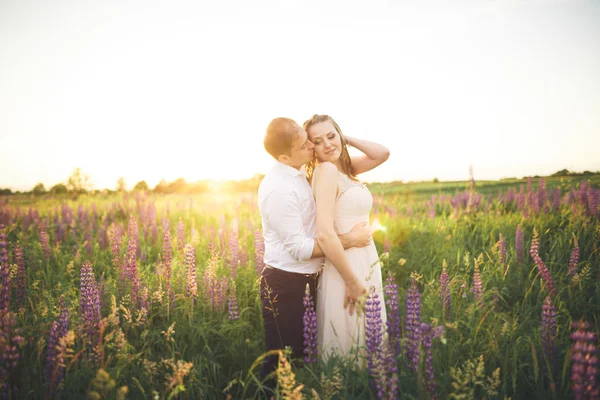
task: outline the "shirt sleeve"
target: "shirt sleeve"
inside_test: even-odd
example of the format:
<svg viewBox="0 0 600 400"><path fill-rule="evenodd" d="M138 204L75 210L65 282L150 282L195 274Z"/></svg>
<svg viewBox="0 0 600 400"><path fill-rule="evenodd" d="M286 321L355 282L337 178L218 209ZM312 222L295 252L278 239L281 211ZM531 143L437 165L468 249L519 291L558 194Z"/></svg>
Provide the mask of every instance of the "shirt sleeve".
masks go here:
<svg viewBox="0 0 600 400"><path fill-rule="evenodd" d="M307 261L311 259L314 246L314 238L307 236L305 231L298 197L292 192L273 191L267 198L265 202L266 215L271 229L277 233L285 248L291 256L300 261Z"/></svg>

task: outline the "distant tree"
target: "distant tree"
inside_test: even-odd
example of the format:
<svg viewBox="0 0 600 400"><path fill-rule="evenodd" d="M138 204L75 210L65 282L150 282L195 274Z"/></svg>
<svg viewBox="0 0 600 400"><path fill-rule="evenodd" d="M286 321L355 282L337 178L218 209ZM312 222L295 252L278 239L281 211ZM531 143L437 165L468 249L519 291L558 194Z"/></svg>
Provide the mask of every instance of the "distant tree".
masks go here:
<svg viewBox="0 0 600 400"><path fill-rule="evenodd" d="M144 181L140 181L134 186L133 190L136 191L149 191L149 189L148 184Z"/></svg>
<svg viewBox="0 0 600 400"><path fill-rule="evenodd" d="M167 180L162 179L154 188L153 191L159 193L166 193L167 185L168 185L166 181Z"/></svg>
<svg viewBox="0 0 600 400"><path fill-rule="evenodd" d="M44 183L37 183L32 190L32 194L37 195L42 195L46 193L46 190L44 185L42 184Z"/></svg>
<svg viewBox="0 0 600 400"><path fill-rule="evenodd" d="M439 183L439 181L437 177L433 179L433 183Z"/></svg>
<svg viewBox="0 0 600 400"><path fill-rule="evenodd" d="M67 193L67 188L62 182L51 187L49 191L51 194L58 195Z"/></svg>
<svg viewBox="0 0 600 400"><path fill-rule="evenodd" d="M571 175L570 171L566 170L568 169L564 169L559 171L549 176L554 177L568 176Z"/></svg>
<svg viewBox="0 0 600 400"><path fill-rule="evenodd" d="M80 168L76 168L68 179L67 186L68 190L76 194L85 193L92 188L91 182L89 176L81 172Z"/></svg>
<svg viewBox="0 0 600 400"><path fill-rule="evenodd" d="M179 178L174 181L168 184L166 189L168 194L169 193L178 193L185 192L187 188L187 184L184 178Z"/></svg>
<svg viewBox="0 0 600 400"><path fill-rule="evenodd" d="M123 192L127 191L127 186L124 177L120 177L117 182L116 187L116 191L119 192Z"/></svg>
<svg viewBox="0 0 600 400"><path fill-rule="evenodd" d="M7 188L5 189L0 189L0 195L8 195L12 194L12 190Z"/></svg>

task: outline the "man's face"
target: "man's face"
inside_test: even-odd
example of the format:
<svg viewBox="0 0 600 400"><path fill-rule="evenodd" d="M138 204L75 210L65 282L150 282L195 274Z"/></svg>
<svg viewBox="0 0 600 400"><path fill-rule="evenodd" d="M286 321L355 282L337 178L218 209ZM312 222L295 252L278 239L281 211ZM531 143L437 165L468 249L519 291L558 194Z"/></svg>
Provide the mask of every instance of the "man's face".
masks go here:
<svg viewBox="0 0 600 400"><path fill-rule="evenodd" d="M300 127L299 128L298 134L294 142L289 159L290 161L289 165L293 167L298 169L302 166L308 163L313 160L314 145L308 140L308 136L305 130Z"/></svg>

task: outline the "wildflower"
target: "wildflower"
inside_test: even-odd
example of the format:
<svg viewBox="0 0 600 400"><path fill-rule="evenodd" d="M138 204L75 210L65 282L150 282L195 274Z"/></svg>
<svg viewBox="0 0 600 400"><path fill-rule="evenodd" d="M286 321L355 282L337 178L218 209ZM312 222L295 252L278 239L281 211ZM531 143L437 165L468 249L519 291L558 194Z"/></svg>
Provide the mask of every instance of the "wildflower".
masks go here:
<svg viewBox="0 0 600 400"><path fill-rule="evenodd" d="M92 357L95 358L93 352L94 346L98 343L100 333L99 329L100 317L100 293L94 275L91 262L87 261L81 266L80 279L80 306L83 324L85 339L88 344L88 348Z"/></svg>
<svg viewBox="0 0 600 400"><path fill-rule="evenodd" d="M444 259L443 264L443 268L442 272L440 276L440 291L442 306L443 313L445 318L449 320L451 308L451 302L449 284L449 278L446 267L446 262Z"/></svg>
<svg viewBox="0 0 600 400"><path fill-rule="evenodd" d="M307 282L303 302L305 310L303 318L304 348L304 355L305 353L304 361L307 363L311 363L316 364L318 360L317 339L317 327L315 307L313 297L311 293L309 284Z"/></svg>
<svg viewBox="0 0 600 400"><path fill-rule="evenodd" d="M40 227L40 242L42 247L43 253L46 258L49 258L51 254L51 250L49 244L49 239L47 231L45 226Z"/></svg>
<svg viewBox="0 0 600 400"><path fill-rule="evenodd" d="M516 231L515 248L518 263L522 264L523 262L524 264L523 239L523 232L520 224L519 224Z"/></svg>
<svg viewBox="0 0 600 400"><path fill-rule="evenodd" d="M386 304L389 310L387 316L387 322L386 320L388 338L390 342L390 346L393 348L395 357L399 357L401 351L400 340L400 315L398 299L398 286L390 271L388 271L388 276L386 280L385 289Z"/></svg>
<svg viewBox="0 0 600 400"><path fill-rule="evenodd" d="M369 370L379 399L393 399L397 397L398 385L398 381L396 360L392 349L389 342L384 340L384 334L381 316L381 304L373 286L371 287L369 296L366 302L365 315L366 313L366 336L367 358Z"/></svg>
<svg viewBox="0 0 600 400"><path fill-rule="evenodd" d="M257 229L254 233L254 250L255 248L254 256L254 260L256 272L260 276L264 267L264 241L261 230Z"/></svg>
<svg viewBox="0 0 600 400"><path fill-rule="evenodd" d="M184 250L185 240L184 224L181 218L179 218L179 221L177 227L177 235L178 242L177 240L178 245L178 249L179 253L183 253Z"/></svg>
<svg viewBox="0 0 600 400"><path fill-rule="evenodd" d="M279 358L277 372L277 376L281 393L281 398L287 400L298 400L302 399L302 393L301 391L304 385L300 385L296 387L295 375L283 351L279 351Z"/></svg>
<svg viewBox="0 0 600 400"><path fill-rule="evenodd" d="M166 230L164 234L163 241L163 271L165 283L165 290L167 298L171 298L173 294L171 288L171 275L172 253L172 244L170 232L169 230Z"/></svg>
<svg viewBox="0 0 600 400"><path fill-rule="evenodd" d="M186 251L186 294L194 299L194 303L196 301L197 293L196 269L195 250L192 246L188 244L185 249Z"/></svg>
<svg viewBox="0 0 600 400"><path fill-rule="evenodd" d="M239 319L238 308L237 298L235 290L235 283L232 279L229 292L228 307L228 319L231 320L235 320Z"/></svg>
<svg viewBox="0 0 600 400"><path fill-rule="evenodd" d="M507 261L506 257L507 249L506 243L503 235L501 234L500 233L500 238L498 242L499 262L500 264L503 268L504 273L506 274L507 266Z"/></svg>
<svg viewBox="0 0 600 400"><path fill-rule="evenodd" d="M555 343L557 336L556 309L549 294L545 299L542 310L542 316L541 335L543 352L552 367L555 367Z"/></svg>
<svg viewBox="0 0 600 400"><path fill-rule="evenodd" d="M411 283L407 293L406 310L405 323L407 340L405 347L405 355L410 368L412 368L416 375L418 374L419 360L419 349L420 327L420 316L421 312L420 307L420 294L418 290L415 278L411 276Z"/></svg>
<svg viewBox="0 0 600 400"><path fill-rule="evenodd" d="M25 295L27 284L26 280L27 280L25 268L25 264L23 256L23 251L18 243L15 247L15 259L17 267L16 274L14 279L13 284L15 288L15 298L17 307L24 306L25 304Z"/></svg>
<svg viewBox="0 0 600 400"><path fill-rule="evenodd" d="M229 246L229 263L231 276L234 280L237 274L237 270L239 262L238 239L238 233L237 220L234 220L232 229L231 229L228 242Z"/></svg>
<svg viewBox="0 0 600 400"><path fill-rule="evenodd" d="M598 399L600 396L600 389L597 382L598 362L598 350L595 345L596 341L596 335L587 331L590 325L586 322L580 321L572 323L572 327L577 330L570 335L573 341L572 354L572 387L576 400L591 399Z"/></svg>
<svg viewBox="0 0 600 400"><path fill-rule="evenodd" d="M579 250L577 237L573 234L573 248L570 256L568 268L568 275L571 276L575 275L577 272L577 268L579 260Z"/></svg>
<svg viewBox="0 0 600 400"><path fill-rule="evenodd" d="M69 312L62 295L59 301L60 314L57 321L54 321L51 327L48 344L45 375L49 390L50 398L59 398L61 390L61 383L64 377L65 370L64 361L64 354L61 354L60 344L60 340L68 334L68 328Z"/></svg>
<svg viewBox="0 0 600 400"><path fill-rule="evenodd" d="M432 340L437 337L441 336L443 332L443 325L435 328L428 324L421 323L421 332L422 334L421 341L425 358L425 373L424 377L426 381L426 385L427 391L431 399L437 399L435 375L434 373L432 359Z"/></svg>
<svg viewBox="0 0 600 400"><path fill-rule="evenodd" d="M480 261L479 257L478 259L474 259L474 278L473 289L474 297L479 306L479 307L483 307L482 281L479 267Z"/></svg>
<svg viewBox="0 0 600 400"><path fill-rule="evenodd" d="M549 270L541 259L539 255L539 237L537 231L534 227L534 235L531 246L530 250L530 254L535 262L543 281L545 282L548 291L551 295L555 295L555 290L553 280Z"/></svg>

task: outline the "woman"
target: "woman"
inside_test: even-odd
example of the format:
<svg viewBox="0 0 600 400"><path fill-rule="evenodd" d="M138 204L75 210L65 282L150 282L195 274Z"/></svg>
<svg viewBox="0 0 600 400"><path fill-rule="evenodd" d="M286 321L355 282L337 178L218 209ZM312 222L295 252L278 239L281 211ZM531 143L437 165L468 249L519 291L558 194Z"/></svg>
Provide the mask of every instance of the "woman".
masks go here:
<svg viewBox="0 0 600 400"><path fill-rule="evenodd" d="M345 136L335 121L328 115L315 115L304 123L304 129L315 148L315 158L307 167L307 174L312 183L316 204L316 220L319 245L327 257L317 290L317 323L319 352L325 360L334 354L345 357L355 354L354 349L365 347L365 315L354 311L354 302L368 290L375 290L383 304L382 277L377 251L373 242L367 247L344 250L336 234L348 232L357 222L369 222L369 215L372 207L373 199L368 189L355 176L373 169L388 159L390 150L380 144ZM348 144L364 154L350 158L347 148ZM385 307L381 307L384 327L386 319Z"/></svg>

